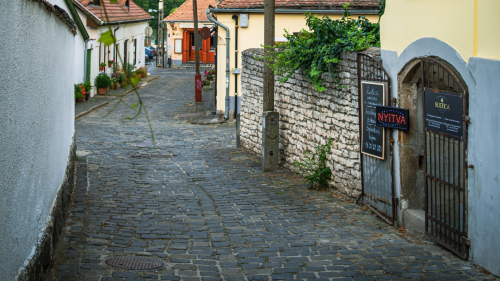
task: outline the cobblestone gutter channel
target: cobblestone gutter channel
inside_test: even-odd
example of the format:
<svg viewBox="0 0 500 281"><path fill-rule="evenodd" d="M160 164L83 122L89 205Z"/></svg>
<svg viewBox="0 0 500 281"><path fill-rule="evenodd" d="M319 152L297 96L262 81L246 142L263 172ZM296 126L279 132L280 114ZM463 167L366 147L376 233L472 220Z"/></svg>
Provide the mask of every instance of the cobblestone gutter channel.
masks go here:
<svg viewBox="0 0 500 281"><path fill-rule="evenodd" d="M77 141L80 156L78 179L71 216L67 222L66 233L57 250L52 280L88 280L103 281L146 280L334 280L371 280L413 278L458 280L463 279L475 280L487 277L470 264L433 245L411 243L371 213L329 192L309 191L294 173L284 170L262 174L259 158L236 148L234 124L210 125L189 124L186 119L173 119L179 114L192 111L192 72L170 70L141 90L141 94L152 96L144 100L150 114L158 146L152 146L148 128L143 117L130 122L124 118L133 112L124 107L118 107L116 111L102 119L107 110L100 109L76 121ZM102 264L107 257L142 256L158 258L168 264L164 269L153 271L129 271L114 269ZM128 104L136 102L136 97L129 95L125 98Z"/></svg>

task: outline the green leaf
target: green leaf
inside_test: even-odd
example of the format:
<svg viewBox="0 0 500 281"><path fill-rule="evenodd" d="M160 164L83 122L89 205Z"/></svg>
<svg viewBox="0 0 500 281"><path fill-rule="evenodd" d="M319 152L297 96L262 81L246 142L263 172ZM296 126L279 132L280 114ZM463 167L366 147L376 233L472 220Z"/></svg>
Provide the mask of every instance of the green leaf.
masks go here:
<svg viewBox="0 0 500 281"><path fill-rule="evenodd" d="M135 85L137 85L140 80L141 79L137 76L138 75L134 73L133 77L130 79L132 84Z"/></svg>
<svg viewBox="0 0 500 281"><path fill-rule="evenodd" d="M110 0L110 3L113 4L117 4L117 0Z"/></svg>
<svg viewBox="0 0 500 281"><path fill-rule="evenodd" d="M136 103L132 104L133 105L129 108L133 109L138 107L139 103Z"/></svg>
<svg viewBox="0 0 500 281"><path fill-rule="evenodd" d="M111 31L110 32L109 30L104 33L102 33L98 41L103 43L107 46L113 44L115 40L115 39Z"/></svg>

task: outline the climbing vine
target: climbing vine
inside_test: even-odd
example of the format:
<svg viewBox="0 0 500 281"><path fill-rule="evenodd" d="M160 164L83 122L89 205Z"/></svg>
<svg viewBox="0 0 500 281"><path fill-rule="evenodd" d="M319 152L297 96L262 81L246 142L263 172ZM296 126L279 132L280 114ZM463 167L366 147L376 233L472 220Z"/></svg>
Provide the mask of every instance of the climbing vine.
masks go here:
<svg viewBox="0 0 500 281"><path fill-rule="evenodd" d="M379 22L375 23L370 22L366 17L362 15L355 19L349 17L351 14L348 9L349 3L344 6L344 14L341 19L333 20L325 16L321 19L314 15L308 12L305 13L307 26L312 31L302 30L297 35L289 34L285 29L285 35L287 42L278 44L278 46L266 47L270 54L269 59L271 68L277 76L282 76L280 82L287 81L297 69L301 68L318 91L322 92L326 89L323 85L322 74L326 72L333 76L335 81L338 81L336 72L341 53L347 51L353 52L365 49L374 46L380 46L380 19L384 12L385 8L385 0L381 0L379 7Z"/></svg>

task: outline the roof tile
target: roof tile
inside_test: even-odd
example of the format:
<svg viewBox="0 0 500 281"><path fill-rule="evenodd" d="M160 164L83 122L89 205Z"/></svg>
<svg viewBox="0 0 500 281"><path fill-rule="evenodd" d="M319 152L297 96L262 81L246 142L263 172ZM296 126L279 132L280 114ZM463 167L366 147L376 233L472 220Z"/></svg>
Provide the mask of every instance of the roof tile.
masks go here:
<svg viewBox="0 0 500 281"><path fill-rule="evenodd" d="M186 0L178 9L164 19L166 21L174 20L175 21L193 21L193 0ZM198 21L208 21L205 10L209 9L209 6L215 7L217 4L217 0L197 0L197 7Z"/></svg>
<svg viewBox="0 0 500 281"><path fill-rule="evenodd" d="M350 3L350 7L354 9L367 8L373 9L374 8L378 8L380 0L348 0L350 1L342 0L275 0L275 4L276 8L306 8L327 9L331 9L340 8L348 2ZM221 9L228 8L250 8L248 9L264 8L264 0L220 0L220 4L216 7Z"/></svg>
<svg viewBox="0 0 500 281"><path fill-rule="evenodd" d="M84 6L84 12L88 14L91 13L90 16L96 20L100 22L109 22L109 23L125 21L144 21L152 19L152 16L131 0L129 0L129 7L126 7L125 4L127 0L118 0L117 4L111 4L109 0L100 0L101 5L92 5L93 1L89 0L72 0L78 8L82 9L82 6ZM106 8L106 12L108 17L108 21L106 18L104 7Z"/></svg>

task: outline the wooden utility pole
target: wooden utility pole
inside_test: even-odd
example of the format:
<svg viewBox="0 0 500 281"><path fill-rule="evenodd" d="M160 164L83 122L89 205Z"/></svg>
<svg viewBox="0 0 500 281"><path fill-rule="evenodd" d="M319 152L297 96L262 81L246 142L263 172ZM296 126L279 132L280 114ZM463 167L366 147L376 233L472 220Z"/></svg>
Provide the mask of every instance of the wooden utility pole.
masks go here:
<svg viewBox="0 0 500 281"><path fill-rule="evenodd" d="M279 113L274 111L274 85L275 81L273 71L269 65L270 61L267 57L273 53L274 53L275 41L275 0L265 0L264 5L264 35L265 55L263 92L263 105L262 128L262 168L264 172L278 170L279 154Z"/></svg>
<svg viewBox="0 0 500 281"><path fill-rule="evenodd" d="M196 70L195 79L195 102L201 102L202 100L202 82L200 72L199 50L199 40L198 25L197 4L197 0L192 0L193 2L193 11L194 29L194 33L195 55L195 66Z"/></svg>
<svg viewBox="0 0 500 281"><path fill-rule="evenodd" d="M274 47L275 43L275 0L264 0L264 45L269 48L270 47ZM264 78L263 101L263 111L274 111L274 74L272 70L269 65L270 60L266 58L264 68ZM270 54L271 49L266 49L265 55L267 58Z"/></svg>

